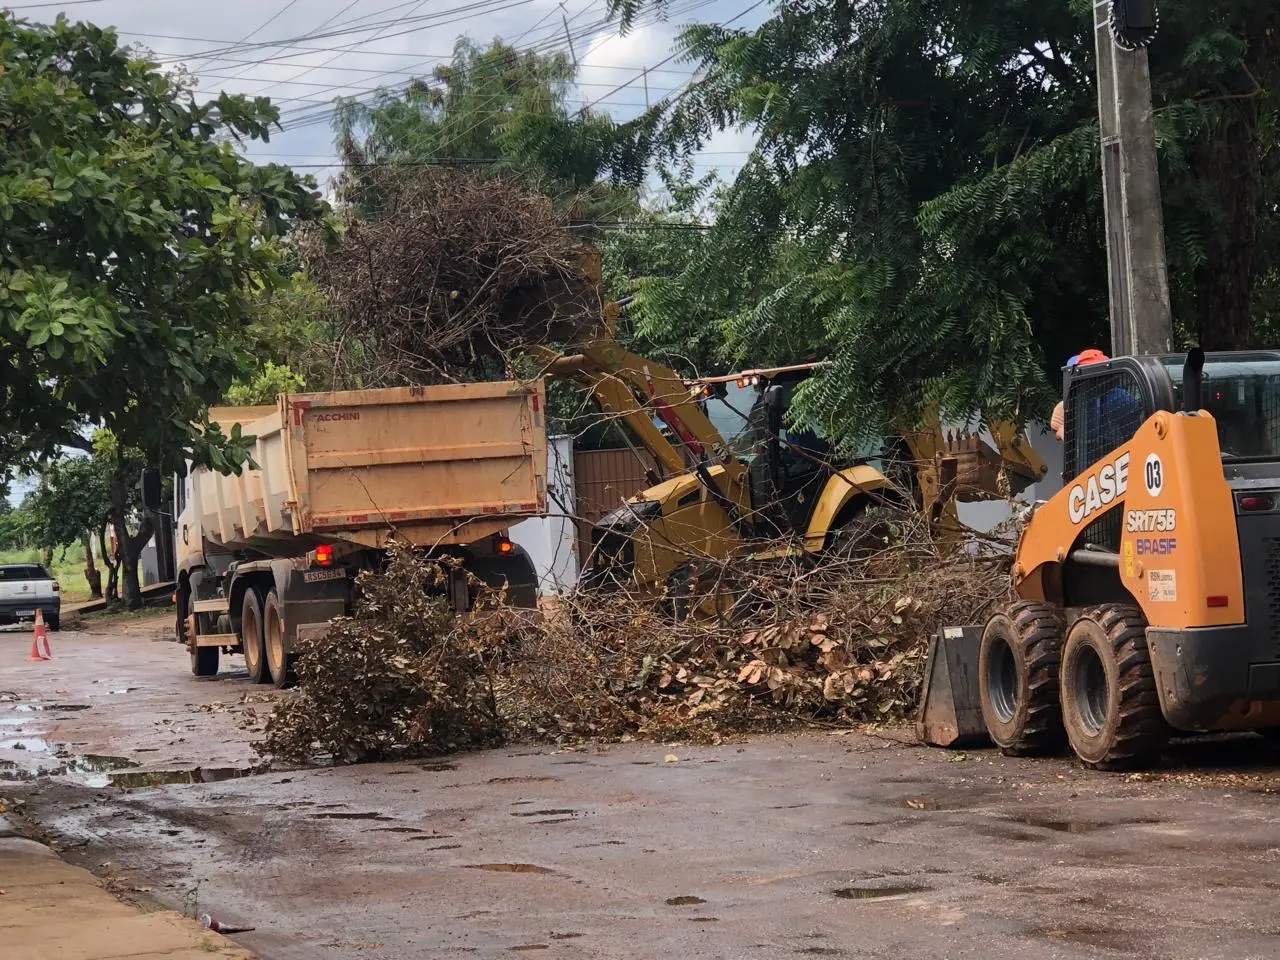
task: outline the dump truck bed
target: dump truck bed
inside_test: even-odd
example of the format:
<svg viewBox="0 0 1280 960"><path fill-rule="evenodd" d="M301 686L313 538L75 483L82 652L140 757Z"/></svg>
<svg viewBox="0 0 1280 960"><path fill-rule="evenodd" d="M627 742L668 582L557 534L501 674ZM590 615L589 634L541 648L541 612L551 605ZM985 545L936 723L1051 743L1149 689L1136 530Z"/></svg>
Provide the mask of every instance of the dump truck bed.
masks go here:
<svg viewBox="0 0 1280 960"><path fill-rule="evenodd" d="M297 555L316 543L341 541L380 547L393 537L422 546L467 542L505 528L517 519L546 511L544 384L530 383L500 382L282 395L275 407L214 408L210 417L227 433L238 422L244 435L252 437L254 464L236 478L198 468L193 474L192 494L206 539L226 549L250 549L276 556Z"/></svg>

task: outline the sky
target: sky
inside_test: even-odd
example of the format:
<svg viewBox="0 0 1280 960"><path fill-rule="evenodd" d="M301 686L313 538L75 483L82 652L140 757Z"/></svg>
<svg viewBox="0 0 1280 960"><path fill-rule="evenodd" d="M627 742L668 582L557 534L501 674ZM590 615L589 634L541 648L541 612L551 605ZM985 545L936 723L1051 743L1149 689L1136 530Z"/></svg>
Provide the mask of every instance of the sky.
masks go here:
<svg viewBox="0 0 1280 960"><path fill-rule="evenodd" d="M680 27L701 20L754 28L769 14L769 4L748 0L675 0L665 22L648 13L624 35L607 18L606 0L104 0L33 0L9 5L21 18L52 22L61 11L70 19L117 27L123 42L146 46L163 65L182 65L198 78L200 93L228 92L270 97L280 107L282 128L267 144L252 143L245 152L254 160L282 162L314 175L323 189L337 169L330 118L333 98L352 95L366 100L378 86L403 86L411 77L429 76L436 64L449 59L456 39L465 36L482 45L497 37L518 46L567 53L580 64L576 101L625 120L691 81L691 65L671 56ZM727 131L714 138L694 160L697 174L716 169L727 179L735 174L755 138L745 131Z"/></svg>

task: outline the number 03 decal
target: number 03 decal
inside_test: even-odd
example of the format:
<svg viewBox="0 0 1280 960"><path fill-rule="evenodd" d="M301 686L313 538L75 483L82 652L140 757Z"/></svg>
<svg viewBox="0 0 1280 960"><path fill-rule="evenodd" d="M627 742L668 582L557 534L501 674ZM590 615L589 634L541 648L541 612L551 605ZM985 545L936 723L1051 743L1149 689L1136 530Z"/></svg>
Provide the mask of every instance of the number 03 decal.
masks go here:
<svg viewBox="0 0 1280 960"><path fill-rule="evenodd" d="M1144 470L1144 480L1147 493L1153 497L1159 497L1163 489L1163 467L1161 459L1158 454L1152 453L1146 458Z"/></svg>

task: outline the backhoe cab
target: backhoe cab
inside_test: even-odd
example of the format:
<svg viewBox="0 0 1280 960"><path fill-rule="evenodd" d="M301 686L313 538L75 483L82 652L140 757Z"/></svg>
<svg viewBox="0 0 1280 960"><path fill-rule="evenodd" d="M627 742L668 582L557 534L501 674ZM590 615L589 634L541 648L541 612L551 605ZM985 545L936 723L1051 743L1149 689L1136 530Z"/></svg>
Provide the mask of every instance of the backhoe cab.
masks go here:
<svg viewBox="0 0 1280 960"><path fill-rule="evenodd" d="M1021 537L1011 574L1019 601L991 616L982 633L977 673L982 719L991 738L1009 754L1052 753L1068 743L1083 763L1102 768L1140 767L1156 761L1170 732L1280 728L1280 352L1200 353L1187 356L1126 357L1065 372L1064 489L1036 511Z"/></svg>

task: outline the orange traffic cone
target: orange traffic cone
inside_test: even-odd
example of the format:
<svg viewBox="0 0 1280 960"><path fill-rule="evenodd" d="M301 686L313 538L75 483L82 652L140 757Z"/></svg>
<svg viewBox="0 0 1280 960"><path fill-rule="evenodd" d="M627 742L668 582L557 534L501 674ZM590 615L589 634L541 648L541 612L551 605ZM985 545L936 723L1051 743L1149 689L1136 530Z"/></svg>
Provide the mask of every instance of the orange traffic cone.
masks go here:
<svg viewBox="0 0 1280 960"><path fill-rule="evenodd" d="M33 633L33 639L30 660L49 660L53 659L49 643L47 630L41 610L37 609ZM39 644L43 640L44 648L43 654L39 649Z"/></svg>

